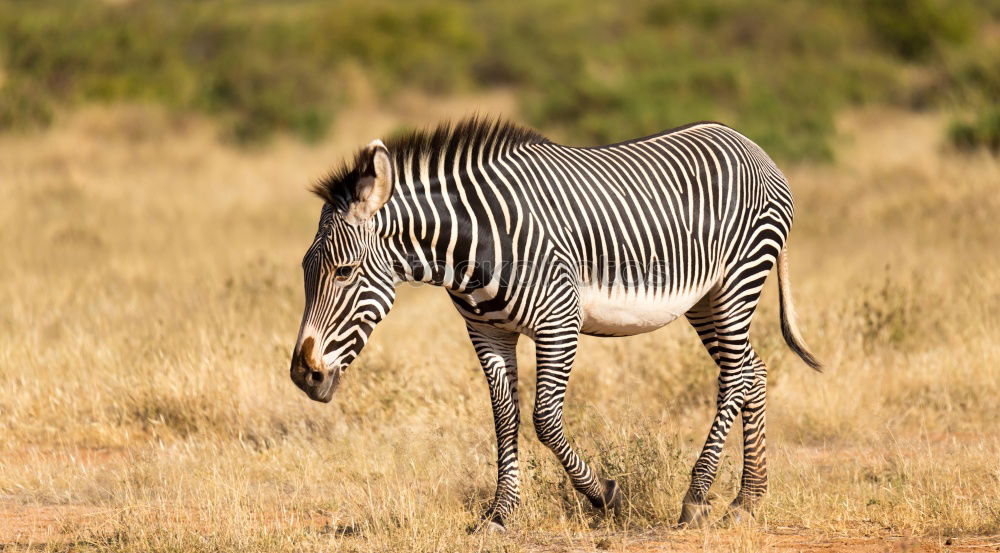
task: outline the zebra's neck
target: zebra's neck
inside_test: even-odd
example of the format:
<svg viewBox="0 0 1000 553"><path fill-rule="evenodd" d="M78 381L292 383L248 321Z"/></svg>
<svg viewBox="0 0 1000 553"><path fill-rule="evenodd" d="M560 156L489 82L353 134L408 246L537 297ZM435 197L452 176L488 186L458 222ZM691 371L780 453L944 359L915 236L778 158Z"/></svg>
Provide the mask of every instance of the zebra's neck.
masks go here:
<svg viewBox="0 0 1000 553"><path fill-rule="evenodd" d="M510 195L500 192L494 183L500 167L513 163L504 144L484 143L422 156L407 156L397 159L397 190L380 215L380 233L386 240L390 258L398 279L405 282L424 282L444 287L457 292L467 292L490 286L504 259L504 240L510 240L505 229L509 224L502 213Z"/></svg>

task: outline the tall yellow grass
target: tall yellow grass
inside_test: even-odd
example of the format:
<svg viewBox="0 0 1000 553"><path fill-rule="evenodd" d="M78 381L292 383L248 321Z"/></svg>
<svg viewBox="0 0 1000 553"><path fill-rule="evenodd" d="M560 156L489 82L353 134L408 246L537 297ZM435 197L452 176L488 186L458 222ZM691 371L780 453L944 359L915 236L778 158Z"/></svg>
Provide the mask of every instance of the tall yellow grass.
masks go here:
<svg viewBox="0 0 1000 553"><path fill-rule="evenodd" d="M504 537L465 533L492 493L495 474L493 432L487 390L461 322L441 290L406 287L330 406L311 402L289 381L287 367L302 308L299 261L313 234L320 205L305 188L343 154L399 122L384 116L367 129L362 115L318 148L283 141L264 151L240 152L217 145L203 125L138 108L90 110L45 135L0 137L0 543L107 551L407 551L628 550L654 539L697 550L755 550L823 536L934 539L1000 534L1000 239L1000 165L995 158L951 155L938 144L940 118L869 110L843 118L838 162L831 166L786 168L798 205L789 251L797 304L805 338L830 368L821 376L805 368L781 343L774 286L770 282L754 324L754 342L770 368L769 429L772 488L754 528L669 532L713 411L715 370L691 329L681 322L652 334L616 340L584 338L567 399L568 433L586 457L624 485L626 514L615 524L596 519L569 486L552 454L537 444L528 415L522 426L523 505ZM732 438L714 491L720 508L737 493L740 446ZM533 374L530 340L521 342L522 402L531 402Z"/></svg>

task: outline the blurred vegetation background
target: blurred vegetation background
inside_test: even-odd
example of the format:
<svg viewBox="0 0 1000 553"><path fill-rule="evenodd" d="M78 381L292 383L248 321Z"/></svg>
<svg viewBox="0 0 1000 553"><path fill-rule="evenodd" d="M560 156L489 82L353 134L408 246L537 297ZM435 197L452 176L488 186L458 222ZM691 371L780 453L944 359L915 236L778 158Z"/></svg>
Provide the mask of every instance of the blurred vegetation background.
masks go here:
<svg viewBox="0 0 1000 553"><path fill-rule="evenodd" d="M350 110L349 81L363 76L381 99L409 89L445 95L505 86L515 92L526 122L572 144L608 143L700 119L720 120L743 131L781 160L828 160L835 113L850 106L879 103L917 109L947 110L955 118L947 136L956 148L1000 150L1000 3L992 0L757 0L746 2L719 0L634 0L626 4L589 0L537 0L529 3L435 0L247 1L141 0L123 2L0 0L0 131L16 132L48 125L64 111L88 102L148 102L179 112L207 114L219 121L227 139L239 144L257 144L285 131L311 141L320 139L341 110Z"/></svg>

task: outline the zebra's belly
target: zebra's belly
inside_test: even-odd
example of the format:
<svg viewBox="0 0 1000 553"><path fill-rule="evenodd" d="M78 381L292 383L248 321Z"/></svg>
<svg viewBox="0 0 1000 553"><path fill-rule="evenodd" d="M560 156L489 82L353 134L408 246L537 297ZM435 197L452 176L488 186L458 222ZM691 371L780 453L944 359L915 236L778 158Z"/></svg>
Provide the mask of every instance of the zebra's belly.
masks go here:
<svg viewBox="0 0 1000 553"><path fill-rule="evenodd" d="M580 289L580 301L583 317L581 333L602 336L628 336L653 331L666 325L685 313L705 295L711 287L710 283L701 288L678 293L626 291L621 288L616 288L611 291L594 287L584 287Z"/></svg>

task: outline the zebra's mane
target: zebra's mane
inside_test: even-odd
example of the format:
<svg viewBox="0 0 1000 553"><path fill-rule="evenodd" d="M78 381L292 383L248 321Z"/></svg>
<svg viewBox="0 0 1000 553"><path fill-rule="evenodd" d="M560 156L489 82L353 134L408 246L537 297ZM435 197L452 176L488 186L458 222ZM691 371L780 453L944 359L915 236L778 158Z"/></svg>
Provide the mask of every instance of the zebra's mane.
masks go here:
<svg viewBox="0 0 1000 553"><path fill-rule="evenodd" d="M454 123L447 121L430 128L396 133L383 141L398 168L406 159L418 159L461 147L465 149L478 147L490 143L512 146L548 142L547 138L533 130L505 119L473 116ZM325 201L336 204L336 198L349 199L353 194L353 189L366 163L365 148L360 148L351 159L346 160L312 187L312 191Z"/></svg>

